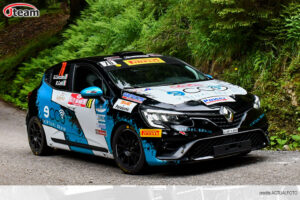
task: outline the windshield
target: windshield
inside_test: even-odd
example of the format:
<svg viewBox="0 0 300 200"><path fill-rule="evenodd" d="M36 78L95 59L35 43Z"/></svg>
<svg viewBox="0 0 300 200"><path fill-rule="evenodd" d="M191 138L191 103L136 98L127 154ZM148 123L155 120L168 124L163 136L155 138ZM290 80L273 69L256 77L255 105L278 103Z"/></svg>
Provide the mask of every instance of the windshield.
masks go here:
<svg viewBox="0 0 300 200"><path fill-rule="evenodd" d="M191 67L183 64L167 64L157 64L153 65L149 64L141 66L127 68L123 68L111 71L108 72L110 76L117 86L122 89L126 88L130 88L147 87L164 85L179 84L189 82L208 80L208 79L205 75Z"/></svg>

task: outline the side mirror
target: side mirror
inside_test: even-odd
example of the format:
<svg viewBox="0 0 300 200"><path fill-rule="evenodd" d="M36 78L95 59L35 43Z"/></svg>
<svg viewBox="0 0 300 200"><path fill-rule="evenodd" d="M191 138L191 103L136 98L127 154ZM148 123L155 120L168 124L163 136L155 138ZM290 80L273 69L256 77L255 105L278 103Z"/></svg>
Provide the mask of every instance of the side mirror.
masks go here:
<svg viewBox="0 0 300 200"><path fill-rule="evenodd" d="M207 74L205 74L205 76L211 79L213 79L213 77L211 75Z"/></svg>
<svg viewBox="0 0 300 200"><path fill-rule="evenodd" d="M103 92L99 87L93 86L91 87L90 87L83 89L80 93L83 98L97 98L102 97L103 93Z"/></svg>

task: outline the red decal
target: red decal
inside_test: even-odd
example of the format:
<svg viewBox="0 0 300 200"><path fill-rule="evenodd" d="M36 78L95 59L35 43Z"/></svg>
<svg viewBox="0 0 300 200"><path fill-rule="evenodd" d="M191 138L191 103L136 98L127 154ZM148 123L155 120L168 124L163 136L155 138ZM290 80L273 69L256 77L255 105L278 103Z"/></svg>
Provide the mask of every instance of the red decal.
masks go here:
<svg viewBox="0 0 300 200"><path fill-rule="evenodd" d="M183 84L170 86L170 88L183 88L190 87L203 86L201 84L195 83L189 83L187 84Z"/></svg>
<svg viewBox="0 0 300 200"><path fill-rule="evenodd" d="M71 96L68 102L68 104L82 107L86 107L87 99L82 98L80 94L76 94L74 93L72 94L71 95Z"/></svg>
<svg viewBox="0 0 300 200"><path fill-rule="evenodd" d="M185 135L186 135L186 133L182 131L179 131L180 134Z"/></svg>
<svg viewBox="0 0 300 200"><path fill-rule="evenodd" d="M106 136L106 131L104 130L100 130L96 129L96 134Z"/></svg>
<svg viewBox="0 0 300 200"><path fill-rule="evenodd" d="M61 69L59 73L59 76L63 76L64 74L67 63L68 62L63 62L62 65Z"/></svg>

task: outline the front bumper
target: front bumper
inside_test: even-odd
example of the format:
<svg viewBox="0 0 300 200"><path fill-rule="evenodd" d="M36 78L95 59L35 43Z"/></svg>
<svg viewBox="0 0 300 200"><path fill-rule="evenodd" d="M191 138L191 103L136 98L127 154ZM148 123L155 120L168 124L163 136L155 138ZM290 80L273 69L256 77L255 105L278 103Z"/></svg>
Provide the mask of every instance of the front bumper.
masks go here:
<svg viewBox="0 0 300 200"><path fill-rule="evenodd" d="M163 132L162 138L143 138L144 143L150 144L143 147L146 154L146 160L149 165L155 165L190 162L207 159L211 159L230 156L252 151L266 147L269 143L268 132L267 133L268 125L266 118L261 109L253 109L253 104L245 106L235 107L235 115L234 119L230 124L218 111L204 112L185 112L189 119L180 124L164 124L166 128Z"/></svg>
<svg viewBox="0 0 300 200"><path fill-rule="evenodd" d="M228 156L259 149L266 147L270 143L266 132L261 129L251 129L253 130L242 131L234 134L222 135L211 137L198 139L185 144L178 148L175 152L164 154L157 155L156 158L160 160L169 161L173 161L177 160L184 161L195 161L207 159L211 159L215 158Z"/></svg>

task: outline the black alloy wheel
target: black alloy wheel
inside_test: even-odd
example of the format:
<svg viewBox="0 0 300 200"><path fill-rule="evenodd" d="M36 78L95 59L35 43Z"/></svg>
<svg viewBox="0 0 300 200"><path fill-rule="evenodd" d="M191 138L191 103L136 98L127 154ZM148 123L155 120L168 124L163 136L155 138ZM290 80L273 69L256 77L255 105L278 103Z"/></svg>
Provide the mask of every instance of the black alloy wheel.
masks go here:
<svg viewBox="0 0 300 200"><path fill-rule="evenodd" d="M123 125L118 128L114 136L113 141L113 152L117 165L126 173L133 174L137 174L141 172L145 166L146 165L144 153L141 142L141 140L135 131L131 129L127 128L129 126Z"/></svg>
<svg viewBox="0 0 300 200"><path fill-rule="evenodd" d="M32 151L34 155L42 156L43 155L47 155L51 150L47 145L46 139L45 135L44 130L40 121L36 116L35 116L30 119L30 120L27 127L28 139L31 150Z"/></svg>

